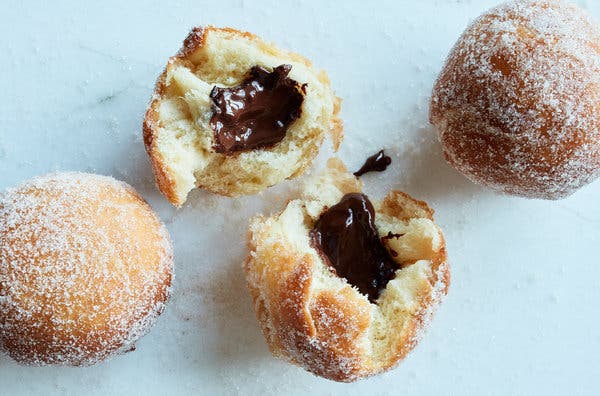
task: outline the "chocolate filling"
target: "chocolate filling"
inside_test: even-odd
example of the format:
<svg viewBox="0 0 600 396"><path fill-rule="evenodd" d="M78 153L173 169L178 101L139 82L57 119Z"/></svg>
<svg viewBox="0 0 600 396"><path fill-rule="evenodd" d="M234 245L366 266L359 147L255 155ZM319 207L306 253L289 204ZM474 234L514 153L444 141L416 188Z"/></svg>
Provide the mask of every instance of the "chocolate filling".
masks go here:
<svg viewBox="0 0 600 396"><path fill-rule="evenodd" d="M215 134L215 151L224 154L270 146L279 142L284 138L288 128L301 114L301 107L304 99L305 85L300 86L297 82L287 77L291 69L292 65L280 65L271 72L260 66L252 67L247 78L238 86L227 88L214 87L210 93L210 97L213 103L213 114L210 121L211 126Z"/></svg>
<svg viewBox="0 0 600 396"><path fill-rule="evenodd" d="M391 257L381 240L374 223L375 217L374 208L366 195L358 193L351 193L345 195L338 204L328 209L322 214L309 234L312 242L338 276L343 277L373 302L379 297L381 291L393 277L399 266Z"/></svg>
<svg viewBox="0 0 600 396"><path fill-rule="evenodd" d="M383 150L380 150L379 152L367 158L367 159L360 169L353 174L357 177L359 177L366 173L376 171L380 172L385 171L392 161L389 156L385 155Z"/></svg>

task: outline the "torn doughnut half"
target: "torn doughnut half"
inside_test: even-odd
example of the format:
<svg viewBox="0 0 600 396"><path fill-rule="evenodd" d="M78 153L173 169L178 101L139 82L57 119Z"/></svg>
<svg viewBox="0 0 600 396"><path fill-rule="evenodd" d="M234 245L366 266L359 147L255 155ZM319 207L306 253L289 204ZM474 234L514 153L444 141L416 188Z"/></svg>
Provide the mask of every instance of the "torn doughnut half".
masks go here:
<svg viewBox="0 0 600 396"><path fill-rule="evenodd" d="M447 292L450 276L443 233L433 220L433 211L426 204L398 191L391 191L382 202L371 202L362 192L362 183L348 171L339 159L330 159L325 171L308 182L301 198L290 201L282 212L270 217L259 216L252 220L249 232L249 254L244 264L248 285L263 333L273 354L324 378L342 382L350 382L385 371L393 367L415 347L439 302Z"/></svg>
<svg viewBox="0 0 600 396"><path fill-rule="evenodd" d="M327 73L315 69L309 61L302 56L276 48L250 33L210 26L194 28L185 40L179 53L169 59L165 70L158 79L143 125L144 140L159 189L175 206L182 206L191 190L197 187L225 196L234 196L255 194L286 179L301 175L316 156L326 134L330 134L336 151L342 138L341 121L338 117L340 99L334 96Z"/></svg>

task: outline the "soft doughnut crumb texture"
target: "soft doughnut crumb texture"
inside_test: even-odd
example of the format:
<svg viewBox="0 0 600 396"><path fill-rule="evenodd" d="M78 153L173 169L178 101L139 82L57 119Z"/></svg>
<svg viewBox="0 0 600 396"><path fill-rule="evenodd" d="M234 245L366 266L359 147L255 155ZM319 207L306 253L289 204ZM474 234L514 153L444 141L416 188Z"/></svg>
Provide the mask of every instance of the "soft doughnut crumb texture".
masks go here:
<svg viewBox="0 0 600 396"><path fill-rule="evenodd" d="M428 324L436 307L447 292L450 276L443 234L433 221L433 212L424 202L418 201L401 192L393 191L381 203L373 202L376 212L376 224L381 238L390 232L402 236L384 240L385 247L398 253L395 259L400 267L374 304L343 278L336 276L311 245L309 233L322 212L339 201L346 193L363 191L361 182L348 172L340 159L330 159L325 172L312 178L308 183L301 199L291 201L281 213L270 217L257 217L252 220L249 232L249 254L244 264L248 284L263 333L273 354L320 376L336 381L351 382L392 368L414 348Z"/></svg>
<svg viewBox="0 0 600 396"><path fill-rule="evenodd" d="M37 365L67 365L80 366L93 365L114 355L132 350L136 341L148 331L163 310L170 294L173 264L172 246L167 230L144 200L128 185L109 177L80 173L58 173L32 179L0 195L0 349L22 364Z"/></svg>
<svg viewBox="0 0 600 396"><path fill-rule="evenodd" d="M557 199L565 197L600 176L600 29L596 21L578 7L562 1L523 0L507 2L483 14L468 27L453 48L434 87L429 118L437 128L447 161L471 180L500 192L532 198Z"/></svg>
<svg viewBox="0 0 600 396"><path fill-rule="evenodd" d="M166 69L158 79L153 97L145 116L143 127L145 145L153 167L158 186L171 203L181 207L192 188L199 187L221 195L232 196L255 194L286 179L299 176L307 169L318 152L326 134L330 134L336 150L342 138L342 125L338 115L341 100L333 94L328 77L324 71L316 71L308 60L299 55L281 50L249 33L227 28L208 27L192 29L179 53L169 59ZM230 87L239 85L253 66L261 66L270 70L284 63L293 66L288 77L302 85L307 84L300 116L288 129L283 140L271 147L226 154L217 153L214 149L215 140L210 121L213 111L212 102L209 96L213 86Z"/></svg>

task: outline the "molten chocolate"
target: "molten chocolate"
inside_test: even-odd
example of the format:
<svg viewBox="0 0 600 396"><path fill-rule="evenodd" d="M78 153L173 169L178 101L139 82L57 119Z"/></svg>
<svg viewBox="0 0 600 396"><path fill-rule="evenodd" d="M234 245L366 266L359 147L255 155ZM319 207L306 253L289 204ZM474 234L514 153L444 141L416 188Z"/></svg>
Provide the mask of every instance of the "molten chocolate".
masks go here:
<svg viewBox="0 0 600 396"><path fill-rule="evenodd" d="M213 87L210 96L213 102L213 113L210 122L215 134L215 151L224 154L270 146L279 142L284 138L288 128L301 115L301 108L304 98L305 85L301 86L295 81L287 77L291 69L291 65L282 65L277 67L271 72L260 66L252 67L247 78L240 85L229 88Z"/></svg>
<svg viewBox="0 0 600 396"><path fill-rule="evenodd" d="M393 277L399 266L394 261L382 243L374 223L375 217L374 209L370 201L364 194L356 193L351 193L345 195L338 204L326 210L319 218L310 234L312 242L327 260L338 276L343 277L373 302L378 298L381 291Z"/></svg>
<svg viewBox="0 0 600 396"><path fill-rule="evenodd" d="M383 149L377 153L367 158L367 159L363 165L358 171L354 172L355 177L359 177L366 173L376 171L380 172L385 171L392 161L390 157L385 155Z"/></svg>

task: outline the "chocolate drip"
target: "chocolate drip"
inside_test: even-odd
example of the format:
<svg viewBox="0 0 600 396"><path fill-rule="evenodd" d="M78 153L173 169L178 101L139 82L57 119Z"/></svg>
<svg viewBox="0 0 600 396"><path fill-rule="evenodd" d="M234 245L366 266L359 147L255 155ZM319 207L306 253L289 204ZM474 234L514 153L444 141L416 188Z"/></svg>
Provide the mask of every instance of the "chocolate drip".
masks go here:
<svg viewBox="0 0 600 396"><path fill-rule="evenodd" d="M379 152L367 158L367 159L363 165L358 171L354 172L355 177L359 177L366 173L376 171L380 172L385 171L392 161L390 157L384 154L384 150L380 150Z"/></svg>

